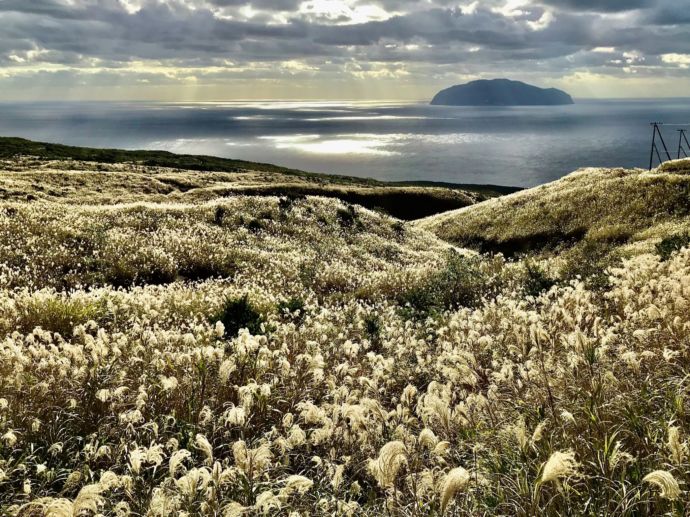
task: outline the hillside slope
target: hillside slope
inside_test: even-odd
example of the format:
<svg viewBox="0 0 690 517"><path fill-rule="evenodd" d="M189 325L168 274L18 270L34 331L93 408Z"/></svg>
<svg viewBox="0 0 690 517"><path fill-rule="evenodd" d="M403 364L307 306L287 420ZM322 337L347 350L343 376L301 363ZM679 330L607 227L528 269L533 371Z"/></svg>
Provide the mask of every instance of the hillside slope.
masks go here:
<svg viewBox="0 0 690 517"><path fill-rule="evenodd" d="M689 230L687 218L690 213L690 159L670 162L653 171L614 169L582 169L554 182L470 207L432 216L416 222L416 226L431 231L448 242L486 252L500 252L508 256L523 253L536 253L591 243L626 245L628 249L649 250L651 245L662 237Z"/></svg>
<svg viewBox="0 0 690 517"><path fill-rule="evenodd" d="M574 247L556 246L516 261L456 248L425 229L444 217L413 224L333 198L227 194L233 179L245 187L270 185L260 172L231 177L129 164L56 162L27 165L12 159L0 175L6 199L0 199L0 516L182 515L235 517L299 515L329 516L602 515L633 517L688 514L690 475L690 323L690 250L680 242L662 253L631 253L606 269L606 282L590 282L587 275L565 279L550 276L552 266ZM584 170L559 183L513 196L504 201L528 225L528 213L538 220L521 234L533 240L538 230L562 227L580 211L588 232L615 228L616 212L640 240L643 233L687 227L683 166L673 164L679 174ZM477 209L489 221L493 204L501 222L510 223L509 208L493 202L447 216L451 222ZM632 207L608 205L621 196L624 191ZM582 200L586 192L598 204L585 212ZM597 256L585 252L579 262L597 264ZM502 235L487 222L484 232ZM517 236L517 223L505 231Z"/></svg>

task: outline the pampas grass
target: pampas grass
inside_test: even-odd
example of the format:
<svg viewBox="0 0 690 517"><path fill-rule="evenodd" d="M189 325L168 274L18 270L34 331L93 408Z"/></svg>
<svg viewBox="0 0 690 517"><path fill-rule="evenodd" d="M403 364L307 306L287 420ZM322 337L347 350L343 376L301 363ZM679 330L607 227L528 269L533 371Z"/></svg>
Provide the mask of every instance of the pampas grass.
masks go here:
<svg viewBox="0 0 690 517"><path fill-rule="evenodd" d="M349 208L334 199L308 198L281 203L279 198L219 197L209 191L166 199L118 186L116 203L104 202L112 185L105 181L101 196L0 204L0 482L0 515L320 515L413 517L423 515L612 515L625 517L688 513L690 410L686 363L690 357L690 250L680 247L662 258L651 248L614 245L620 260L592 277L560 277L561 251L539 257L539 277L533 259L507 259L456 249L424 230L359 207ZM639 218L638 236L666 231L658 218ZM647 175L613 172L612 179L647 182ZM243 300L244 318L226 312L229 300ZM562 194L579 185L586 173L562 181ZM541 196L534 190L522 198L533 211ZM585 253L580 259L593 270L600 265ZM655 182L681 181L655 172ZM684 225L687 217L674 211L675 224ZM476 217L484 217L486 207L478 204Z"/></svg>

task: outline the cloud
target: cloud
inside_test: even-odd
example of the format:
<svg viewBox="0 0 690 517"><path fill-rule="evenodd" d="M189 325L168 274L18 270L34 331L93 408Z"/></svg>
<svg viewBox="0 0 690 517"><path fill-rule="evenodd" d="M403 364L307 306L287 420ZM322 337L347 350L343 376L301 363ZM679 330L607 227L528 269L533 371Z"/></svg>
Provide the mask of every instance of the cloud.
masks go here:
<svg viewBox="0 0 690 517"><path fill-rule="evenodd" d="M633 10L652 7L656 4L655 0L607 0L603 1L599 0L544 0L544 4L573 11L581 11L607 13L620 12Z"/></svg>
<svg viewBox="0 0 690 517"><path fill-rule="evenodd" d="M605 3L592 0L489 0L480 2L445 0L143 0L0 0L0 65L0 84L7 97L22 83L9 79L31 77L39 83L62 73L54 88L84 85L99 76L114 84L173 86L177 80L182 87L194 83L198 89L247 81L271 80L277 89L303 81L325 88L363 80L378 81L395 76L409 87L407 91L431 92L439 86L466 78L515 75L546 83L573 75L617 78L624 73L672 76L680 70L676 63L660 56L690 54L689 14L671 0L613 0ZM631 63L624 53L637 56ZM289 72L282 63L292 63Z"/></svg>

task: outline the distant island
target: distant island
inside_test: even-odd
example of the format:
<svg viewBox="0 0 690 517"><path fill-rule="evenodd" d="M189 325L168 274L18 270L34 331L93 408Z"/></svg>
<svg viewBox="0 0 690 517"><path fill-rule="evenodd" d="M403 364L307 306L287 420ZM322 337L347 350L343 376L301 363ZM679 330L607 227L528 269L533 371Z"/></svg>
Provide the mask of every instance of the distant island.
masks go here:
<svg viewBox="0 0 690 517"><path fill-rule="evenodd" d="M453 86L438 93L431 101L431 105L466 106L527 106L550 105L569 105L574 103L572 97L564 91L553 88L544 89L518 81L503 79L496 79L492 80L478 80L462 85Z"/></svg>

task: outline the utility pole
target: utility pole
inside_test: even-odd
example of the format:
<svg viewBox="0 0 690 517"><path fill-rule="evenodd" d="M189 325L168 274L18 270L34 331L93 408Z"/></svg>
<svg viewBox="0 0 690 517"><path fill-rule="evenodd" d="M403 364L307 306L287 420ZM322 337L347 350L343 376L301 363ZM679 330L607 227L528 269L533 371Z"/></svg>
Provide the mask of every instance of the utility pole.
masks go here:
<svg viewBox="0 0 690 517"><path fill-rule="evenodd" d="M664 124L656 121L650 124L653 128L653 135L650 156L649 170L653 169L653 164L654 154L656 153L659 163L661 164L665 161L661 159L661 155L656 143L656 139L658 138L662 144L665 153L669 161L672 160L671 156L666 145L659 127Z"/></svg>
<svg viewBox="0 0 690 517"><path fill-rule="evenodd" d="M687 138L686 134L687 130L683 129L679 129L679 139L677 159L681 159L681 151L685 157L688 157L688 152L690 152L690 143ZM685 142L685 146L688 151L683 147L683 141Z"/></svg>

